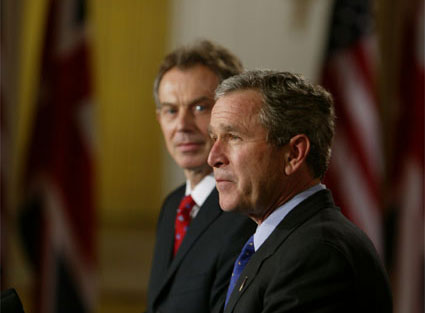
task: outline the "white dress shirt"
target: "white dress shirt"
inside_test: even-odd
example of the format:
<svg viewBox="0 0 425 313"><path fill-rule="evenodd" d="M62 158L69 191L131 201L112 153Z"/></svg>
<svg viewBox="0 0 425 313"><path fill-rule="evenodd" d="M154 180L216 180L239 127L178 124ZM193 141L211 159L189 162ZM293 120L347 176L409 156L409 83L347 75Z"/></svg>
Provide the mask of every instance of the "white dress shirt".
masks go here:
<svg viewBox="0 0 425 313"><path fill-rule="evenodd" d="M196 204L192 209L190 213L192 219L196 217L201 207L207 198L215 187L216 183L212 173L203 178L195 187L192 191L192 189L189 180L186 181L186 189L185 193L186 197L189 193Z"/></svg>

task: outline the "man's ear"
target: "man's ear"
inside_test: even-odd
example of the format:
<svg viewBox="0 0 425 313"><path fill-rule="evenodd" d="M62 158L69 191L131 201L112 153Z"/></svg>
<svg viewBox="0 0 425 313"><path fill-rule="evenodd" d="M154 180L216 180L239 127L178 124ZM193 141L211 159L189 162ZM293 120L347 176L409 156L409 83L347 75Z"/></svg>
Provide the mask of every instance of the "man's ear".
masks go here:
<svg viewBox="0 0 425 313"><path fill-rule="evenodd" d="M304 134L300 134L291 138L287 146L287 151L284 156L285 158L285 166L284 170L286 175L291 175L299 169L305 162L310 149L310 142L308 137Z"/></svg>

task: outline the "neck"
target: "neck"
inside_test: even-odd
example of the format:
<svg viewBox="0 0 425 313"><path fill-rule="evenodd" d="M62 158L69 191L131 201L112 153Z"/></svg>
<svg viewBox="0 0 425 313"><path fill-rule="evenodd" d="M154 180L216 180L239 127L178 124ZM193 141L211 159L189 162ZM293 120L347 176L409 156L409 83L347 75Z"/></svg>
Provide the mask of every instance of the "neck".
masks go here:
<svg viewBox="0 0 425 313"><path fill-rule="evenodd" d="M282 193L280 197L279 197L270 205L268 209L262 211L262 214L258 216L249 216L259 225L275 210L290 200L295 196L300 193L314 186L315 185L320 183L320 178L315 178L308 181L304 182L300 184L296 184L296 183L291 186L286 186L286 192Z"/></svg>
<svg viewBox="0 0 425 313"><path fill-rule="evenodd" d="M186 178L189 182L192 189L206 176L212 172L212 171L211 167L207 166L206 167L195 169L185 169L184 172Z"/></svg>

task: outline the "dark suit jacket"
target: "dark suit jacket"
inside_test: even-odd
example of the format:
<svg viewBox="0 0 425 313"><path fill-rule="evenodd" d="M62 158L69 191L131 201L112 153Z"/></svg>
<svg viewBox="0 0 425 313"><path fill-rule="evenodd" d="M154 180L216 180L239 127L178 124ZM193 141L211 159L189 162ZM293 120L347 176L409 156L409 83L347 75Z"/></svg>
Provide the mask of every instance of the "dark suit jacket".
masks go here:
<svg viewBox="0 0 425 313"><path fill-rule="evenodd" d="M10 288L1 292L1 298L0 311L4 313L24 313L23 307L19 297L15 289L14 288Z"/></svg>
<svg viewBox="0 0 425 313"><path fill-rule="evenodd" d="M289 213L252 257L239 278L224 312L256 313L265 312L372 312L391 312L393 307L387 275L372 244L365 234L345 218L335 206L329 190L323 190L306 199Z"/></svg>
<svg viewBox="0 0 425 313"><path fill-rule="evenodd" d="M214 305L220 304L224 299L234 262L245 242L255 232L256 224L248 218L232 213L226 213L221 210L218 203L218 191L214 189L200 209L198 215L192 220L185 237L174 259L172 257L172 253L174 241L174 226L177 209L180 202L184 195L185 185L183 185L168 196L164 203L158 220L156 244L153 259L148 292L148 312L162 312L207 313L211 311Z"/></svg>

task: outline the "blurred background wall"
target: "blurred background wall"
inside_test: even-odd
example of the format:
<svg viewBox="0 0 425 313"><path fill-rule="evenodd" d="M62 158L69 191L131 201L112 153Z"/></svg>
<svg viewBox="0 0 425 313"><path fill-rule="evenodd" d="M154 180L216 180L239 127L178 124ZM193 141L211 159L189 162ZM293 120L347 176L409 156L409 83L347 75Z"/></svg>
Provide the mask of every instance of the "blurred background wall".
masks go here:
<svg viewBox="0 0 425 313"><path fill-rule="evenodd" d="M75 276L90 296L85 299L94 312L140 312L144 310L157 214L164 196L185 179L166 152L155 117L152 84L161 59L171 49L199 38L212 39L225 46L239 56L247 68L265 68L287 70L302 73L311 80L320 82L325 58L334 0L275 0L271 1L239 0L121 0L90 0L85 2L86 10L79 16L86 24L79 24L74 40L80 50L82 41L87 52L84 63L72 63L58 74L67 75L66 69L82 68L91 80L82 87L81 99L90 101L90 114L84 114L84 132L88 138L83 150L72 151L72 156L58 156L63 167L73 167L72 161L88 154L86 170L70 169L69 173L86 182L93 201L80 215L91 209L91 218L78 222L91 230L86 235L93 236L93 243L81 250L81 262L71 261L86 269ZM22 241L22 213L32 190L26 183L35 176L28 169L28 159L37 152L34 136L41 99L49 89L45 83L46 69L47 29L53 26L48 22L52 6L50 0L2 0L1 5L1 110L1 149L2 289L13 287L18 290L27 312L33 312L39 274L27 252L30 247ZM379 81L375 91L380 100L378 111L384 136L380 148L385 160L375 167L382 167L384 172L379 195L380 205L379 218L382 225L382 256L391 272L394 268L395 250L401 232L397 231L401 215L397 201L391 203L393 158L397 120L400 114L399 67L404 49L400 49L406 31L405 22L421 1L396 1L391 5L382 0L374 3L373 9L376 25L377 42L383 49L377 56L382 67L373 75ZM415 246L419 246L418 277L423 277L423 186L413 210L421 223L416 228ZM417 141L407 143L420 145L422 167L416 170L423 182L423 135ZM413 286L410 292L423 297L423 279ZM68 62L66 57L49 56L60 64ZM400 279L395 273L392 277L396 293ZM81 236L75 242L84 244L89 238ZM423 27L422 23L422 49L418 54L423 56ZM423 131L423 106L421 125L418 131ZM61 47L58 51L76 51ZM66 27L61 24L53 27L59 29ZM54 11L53 16L64 14ZM423 105L423 80L421 90ZM398 312L408 312L399 307ZM83 277L97 277L90 280ZM95 253L86 252L91 248Z"/></svg>

